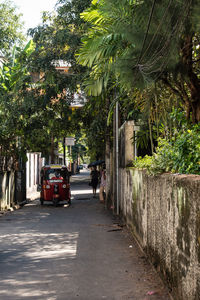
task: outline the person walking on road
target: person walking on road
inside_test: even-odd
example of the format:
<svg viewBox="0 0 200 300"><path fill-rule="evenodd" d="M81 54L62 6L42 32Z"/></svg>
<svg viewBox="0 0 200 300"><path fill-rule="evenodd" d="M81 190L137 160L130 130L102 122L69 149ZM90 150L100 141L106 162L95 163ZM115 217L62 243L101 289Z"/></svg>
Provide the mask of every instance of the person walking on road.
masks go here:
<svg viewBox="0 0 200 300"><path fill-rule="evenodd" d="M106 181L106 171L104 168L101 172L101 180L100 184L99 197L101 203L104 203L105 199L104 200L105 195Z"/></svg>
<svg viewBox="0 0 200 300"><path fill-rule="evenodd" d="M93 191L93 197L97 196L96 195L96 191L99 179L99 173L96 168L96 166L94 166L90 174L91 180L91 184Z"/></svg>

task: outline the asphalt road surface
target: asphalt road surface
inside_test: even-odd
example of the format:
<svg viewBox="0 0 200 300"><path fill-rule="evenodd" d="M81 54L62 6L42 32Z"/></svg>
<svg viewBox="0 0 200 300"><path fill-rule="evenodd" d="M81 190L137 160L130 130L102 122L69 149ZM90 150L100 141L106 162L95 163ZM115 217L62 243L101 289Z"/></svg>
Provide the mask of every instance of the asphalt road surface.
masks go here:
<svg viewBox="0 0 200 300"><path fill-rule="evenodd" d="M38 199L32 201L21 209L6 214L0 217L0 300L46 299L51 300L57 299L64 300L98 300L102 299L113 300L167 300L171 299L158 276L134 241L125 227L121 227L111 213L107 211L97 198L92 197L91 189L88 184L89 179L87 171L83 171L79 174L72 177L72 193L74 198L70 207L66 206L55 207L51 205L41 206Z"/></svg>

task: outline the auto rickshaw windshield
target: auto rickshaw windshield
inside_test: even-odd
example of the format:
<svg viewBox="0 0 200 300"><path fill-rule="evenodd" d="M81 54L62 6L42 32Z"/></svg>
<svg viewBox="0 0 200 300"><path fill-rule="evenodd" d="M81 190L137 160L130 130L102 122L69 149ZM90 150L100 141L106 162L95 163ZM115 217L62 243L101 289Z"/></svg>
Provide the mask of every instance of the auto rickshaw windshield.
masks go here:
<svg viewBox="0 0 200 300"><path fill-rule="evenodd" d="M69 174L67 170L68 169L48 169L47 171L46 169L45 175L45 179L48 180L52 179L53 177L60 178L60 177L65 180L68 180L69 178Z"/></svg>

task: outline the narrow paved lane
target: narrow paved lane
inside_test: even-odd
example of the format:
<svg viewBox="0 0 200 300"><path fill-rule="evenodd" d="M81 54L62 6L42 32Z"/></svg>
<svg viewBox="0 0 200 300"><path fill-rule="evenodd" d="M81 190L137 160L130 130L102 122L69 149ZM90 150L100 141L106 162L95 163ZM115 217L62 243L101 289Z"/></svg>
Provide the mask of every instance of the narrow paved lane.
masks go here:
<svg viewBox="0 0 200 300"><path fill-rule="evenodd" d="M124 227L120 227L110 213L106 211L97 199L93 199L91 191L88 185L88 173L83 172L72 177L72 193L74 198L71 207L64 206L56 207L49 205L40 206L39 201L35 200L21 209L0 217L0 300L46 299L51 300L57 299L64 300L98 300L102 299L113 300L169 300L166 290L162 285L158 277Z"/></svg>

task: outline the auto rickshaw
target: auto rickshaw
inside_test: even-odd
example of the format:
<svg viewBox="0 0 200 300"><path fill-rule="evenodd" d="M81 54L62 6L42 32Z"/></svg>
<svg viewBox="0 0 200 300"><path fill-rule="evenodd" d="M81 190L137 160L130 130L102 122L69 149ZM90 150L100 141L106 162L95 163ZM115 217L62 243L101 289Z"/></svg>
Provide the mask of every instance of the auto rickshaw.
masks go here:
<svg viewBox="0 0 200 300"><path fill-rule="evenodd" d="M42 167L41 172L41 181L40 202L42 206L45 203L51 202L56 206L59 204L63 204L68 203L70 206L71 202L70 183L70 173L67 168L68 167L60 165L54 164L50 164L52 165L46 165Z"/></svg>

